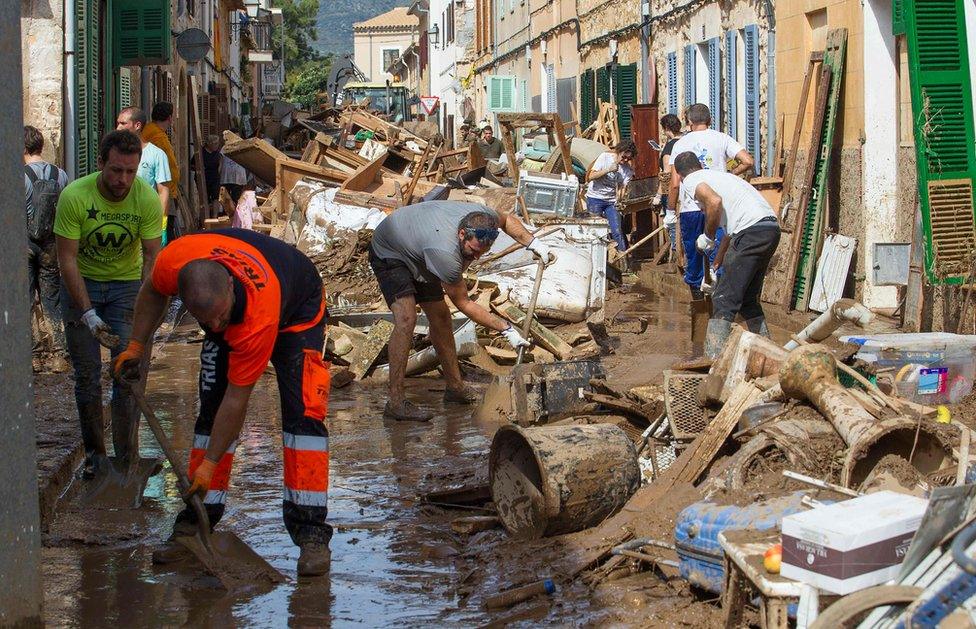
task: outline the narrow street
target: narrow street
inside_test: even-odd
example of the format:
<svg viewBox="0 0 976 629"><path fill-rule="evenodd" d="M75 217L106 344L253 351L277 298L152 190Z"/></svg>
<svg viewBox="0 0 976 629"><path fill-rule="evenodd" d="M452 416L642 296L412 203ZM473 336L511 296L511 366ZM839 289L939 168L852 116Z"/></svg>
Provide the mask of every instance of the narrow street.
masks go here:
<svg viewBox="0 0 976 629"><path fill-rule="evenodd" d="M280 520L281 448L277 388L267 372L256 388L237 454L227 512L219 527L236 533L290 579L283 585L223 594L189 562L160 568L151 564L151 550L166 534L183 503L169 467L151 481L141 510L94 510L79 504L79 482L74 482L62 499L44 542L45 618L55 626L94 626L152 618L155 625L258 626L356 624L371 626L438 624L481 625L505 614L484 612L481 598L532 578L520 564L518 547L498 528L467 539L452 532L449 522L456 517L481 513L418 504L418 494L487 478L487 450L498 423L480 424L471 419L470 407L444 407L440 400L443 382L434 378L411 378L409 397L436 410L436 418L428 424L395 423L381 419L386 390L383 384L365 383L332 391L329 412L331 454L329 508L333 528L331 577L298 581L294 567L298 554ZM684 348L687 334L682 316L686 304L635 293L614 308L619 317L648 316L650 326L644 334L614 339L618 349L606 362L625 384L655 377ZM162 346L150 375L148 399L183 456L193 435L199 343L184 341L196 335L193 324L184 322L177 339ZM586 586L573 584L540 606L539 601L513 609L564 622L615 616L611 607L637 595L625 584L612 588L608 596L594 597ZM163 455L143 422L140 447L144 456ZM496 557L511 547L511 563L483 560L486 553ZM631 614L626 622L636 627L643 617ZM684 599L659 601L668 607Z"/></svg>

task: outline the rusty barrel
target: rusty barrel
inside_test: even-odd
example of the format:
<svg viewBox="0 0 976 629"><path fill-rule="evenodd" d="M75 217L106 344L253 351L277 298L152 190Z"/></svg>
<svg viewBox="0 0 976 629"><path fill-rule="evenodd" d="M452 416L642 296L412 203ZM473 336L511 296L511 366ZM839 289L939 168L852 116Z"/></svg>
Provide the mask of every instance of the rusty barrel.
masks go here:
<svg viewBox="0 0 976 629"><path fill-rule="evenodd" d="M490 450L489 467L492 496L502 522L512 537L529 539L574 532L596 525L619 510L640 486L640 474L635 447L625 432L613 424L586 425L529 427L505 425L496 432Z"/></svg>

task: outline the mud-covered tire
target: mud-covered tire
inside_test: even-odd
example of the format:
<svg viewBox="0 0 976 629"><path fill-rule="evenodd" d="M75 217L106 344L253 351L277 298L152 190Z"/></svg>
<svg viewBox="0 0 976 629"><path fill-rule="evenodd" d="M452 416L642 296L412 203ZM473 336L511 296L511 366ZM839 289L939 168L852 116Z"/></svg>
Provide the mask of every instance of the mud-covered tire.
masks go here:
<svg viewBox="0 0 976 629"><path fill-rule="evenodd" d="M912 602L922 594L922 588L905 585L879 585L844 596L819 615L810 629L835 629L854 625L848 623L859 616L875 608L890 605L906 605Z"/></svg>

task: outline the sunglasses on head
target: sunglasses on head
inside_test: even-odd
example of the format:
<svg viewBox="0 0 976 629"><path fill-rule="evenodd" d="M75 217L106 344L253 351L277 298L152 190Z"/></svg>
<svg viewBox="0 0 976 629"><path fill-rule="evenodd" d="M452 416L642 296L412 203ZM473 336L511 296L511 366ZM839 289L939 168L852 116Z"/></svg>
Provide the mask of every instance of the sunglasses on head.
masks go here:
<svg viewBox="0 0 976 629"><path fill-rule="evenodd" d="M497 239L499 232L499 228L465 228L465 233L468 238L474 237L481 242L493 242Z"/></svg>

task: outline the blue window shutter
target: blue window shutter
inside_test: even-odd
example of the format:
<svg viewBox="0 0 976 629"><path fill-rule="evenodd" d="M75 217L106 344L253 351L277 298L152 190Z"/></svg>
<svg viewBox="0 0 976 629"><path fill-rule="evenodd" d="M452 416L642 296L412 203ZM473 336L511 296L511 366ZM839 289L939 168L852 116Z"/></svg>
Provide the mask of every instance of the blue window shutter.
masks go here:
<svg viewBox="0 0 976 629"><path fill-rule="evenodd" d="M677 115L679 113L678 106L678 85L677 52L672 52L667 55L668 98L668 109L669 113Z"/></svg>
<svg viewBox="0 0 976 629"><path fill-rule="evenodd" d="M755 173L759 174L761 161L760 148L759 72L759 34L757 25L750 25L745 27L744 32L745 64L745 104L746 108L745 117L745 144L747 149L752 155L755 161Z"/></svg>
<svg viewBox="0 0 976 629"><path fill-rule="evenodd" d="M696 74L695 70L696 60L695 45L689 43L684 50L684 102L685 108L696 103Z"/></svg>
<svg viewBox="0 0 976 629"><path fill-rule="evenodd" d="M726 131L732 137L738 139L737 115L737 49L737 34L735 30L726 31L726 100L725 104L726 114Z"/></svg>
<svg viewBox="0 0 976 629"><path fill-rule="evenodd" d="M718 129L721 116L721 83L720 79L721 75L721 64L720 41L718 37L708 40L708 74L709 90L708 101L711 114L710 129Z"/></svg>

